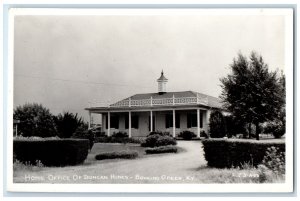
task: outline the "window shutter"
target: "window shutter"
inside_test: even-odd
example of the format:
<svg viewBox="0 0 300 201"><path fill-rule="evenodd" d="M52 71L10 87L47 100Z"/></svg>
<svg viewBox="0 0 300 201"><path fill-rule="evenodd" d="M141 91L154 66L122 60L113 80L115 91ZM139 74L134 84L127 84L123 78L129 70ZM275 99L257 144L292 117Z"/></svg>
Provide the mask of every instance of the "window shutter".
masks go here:
<svg viewBox="0 0 300 201"><path fill-rule="evenodd" d="M169 114L169 126L171 127L175 126L173 124L173 114ZM176 119L176 114L175 117Z"/></svg>
<svg viewBox="0 0 300 201"><path fill-rule="evenodd" d="M115 128L118 129L119 129L119 116L116 116L115 119Z"/></svg>
<svg viewBox="0 0 300 201"><path fill-rule="evenodd" d="M204 112L200 111L200 128L203 128L203 113Z"/></svg>
<svg viewBox="0 0 300 201"><path fill-rule="evenodd" d="M169 128L168 114L166 114L165 117L165 128Z"/></svg>
<svg viewBox="0 0 300 201"><path fill-rule="evenodd" d="M132 128L138 129L139 127L139 118L138 117L140 116L133 116L132 119Z"/></svg>
<svg viewBox="0 0 300 201"><path fill-rule="evenodd" d="M148 120L148 130L151 131L151 127L150 129L151 125L150 118L151 118L149 115Z"/></svg>
<svg viewBox="0 0 300 201"><path fill-rule="evenodd" d="M187 114L187 128L191 128L191 115L189 114Z"/></svg>
<svg viewBox="0 0 300 201"><path fill-rule="evenodd" d="M129 127L129 118L127 114L125 117L125 129L128 129Z"/></svg>
<svg viewBox="0 0 300 201"><path fill-rule="evenodd" d="M176 128L180 128L180 114L176 114L175 118L176 120Z"/></svg>
<svg viewBox="0 0 300 201"><path fill-rule="evenodd" d="M107 124L105 125L107 130L108 128L108 115L105 116L106 122L105 123Z"/></svg>

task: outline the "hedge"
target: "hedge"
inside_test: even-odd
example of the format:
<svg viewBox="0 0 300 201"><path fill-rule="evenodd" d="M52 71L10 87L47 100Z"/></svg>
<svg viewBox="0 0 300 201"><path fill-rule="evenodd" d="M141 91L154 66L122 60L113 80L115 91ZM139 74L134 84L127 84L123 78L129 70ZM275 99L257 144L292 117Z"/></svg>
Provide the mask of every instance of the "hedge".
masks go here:
<svg viewBox="0 0 300 201"><path fill-rule="evenodd" d="M212 167L223 168L228 168L240 166L245 163L249 163L255 166L259 165L262 161L265 155L267 148L274 146L278 148L280 152L285 152L285 141L269 141L271 140L265 141L250 140L234 139L235 140L227 139L208 139L201 142L203 143L204 155L208 166Z"/></svg>
<svg viewBox="0 0 300 201"><path fill-rule="evenodd" d="M29 139L15 139L13 142L13 149L14 159L25 163L36 164L37 161L40 161L43 165L48 166L57 166L76 165L84 162L87 157L89 148L89 140L83 139L33 139L35 140Z"/></svg>
<svg viewBox="0 0 300 201"><path fill-rule="evenodd" d="M176 145L177 143L175 138L165 135L155 134L151 134L153 135L149 135L141 145L143 147L157 147L171 145Z"/></svg>
<svg viewBox="0 0 300 201"><path fill-rule="evenodd" d="M137 138L121 137L123 138L108 136L105 136L101 137L96 137L94 141L96 143L132 143L139 144L143 142L143 140Z"/></svg>
<svg viewBox="0 0 300 201"><path fill-rule="evenodd" d="M163 146L159 147L149 148L145 149L146 154L153 154L168 153L177 153L177 147L175 146Z"/></svg>
<svg viewBox="0 0 300 201"><path fill-rule="evenodd" d="M183 138L185 140L190 140L195 137L197 137L197 136L194 132L188 131L183 131L179 133L178 137Z"/></svg>
<svg viewBox="0 0 300 201"><path fill-rule="evenodd" d="M138 157L138 153L137 151L123 150L125 151L113 152L107 152L96 155L95 158L97 160L114 159L118 159L116 158L123 159L133 159Z"/></svg>

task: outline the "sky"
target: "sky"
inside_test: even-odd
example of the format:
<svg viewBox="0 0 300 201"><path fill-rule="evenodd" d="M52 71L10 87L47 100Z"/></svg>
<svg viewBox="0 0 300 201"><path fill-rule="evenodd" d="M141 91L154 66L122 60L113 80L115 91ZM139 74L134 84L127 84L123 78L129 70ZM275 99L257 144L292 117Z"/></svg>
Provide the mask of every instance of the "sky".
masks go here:
<svg viewBox="0 0 300 201"><path fill-rule="evenodd" d="M101 105L108 102L112 103L138 93L144 93L157 92L157 81L163 69L166 78L168 78L167 92L191 90L217 97L221 94L220 78L227 76L230 72L230 65L239 52L247 56L254 50L261 55L272 71L278 69L284 71L285 51L284 53L285 41L284 17L276 15L243 15L239 16L225 15L183 15L139 15L81 16L77 15L71 16L20 15L15 17L14 26L14 107L28 103L41 103L54 114L70 111L78 114L88 121L88 112L84 110L92 102Z"/></svg>

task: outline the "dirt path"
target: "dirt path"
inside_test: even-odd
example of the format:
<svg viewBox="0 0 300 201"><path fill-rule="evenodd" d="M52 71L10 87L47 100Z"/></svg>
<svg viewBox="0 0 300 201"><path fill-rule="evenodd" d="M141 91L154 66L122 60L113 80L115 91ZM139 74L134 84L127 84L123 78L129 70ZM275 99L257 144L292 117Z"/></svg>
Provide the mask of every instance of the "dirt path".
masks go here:
<svg viewBox="0 0 300 201"><path fill-rule="evenodd" d="M147 157L134 160L117 160L103 161L90 165L86 165L70 167L56 168L44 168L39 171L22 172L22 176L16 173L14 180L16 182L25 182L25 176L27 173L27 178L26 182L55 183L197 183L197 170L206 164L203 154L201 141L178 141L178 146L186 151L175 154L156 155L152 157Z"/></svg>

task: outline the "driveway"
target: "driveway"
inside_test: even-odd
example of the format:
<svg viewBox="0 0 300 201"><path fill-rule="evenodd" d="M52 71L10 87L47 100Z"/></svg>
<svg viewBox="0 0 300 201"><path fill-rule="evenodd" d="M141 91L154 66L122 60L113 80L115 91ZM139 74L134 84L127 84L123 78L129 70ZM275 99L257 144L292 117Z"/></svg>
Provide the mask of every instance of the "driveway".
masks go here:
<svg viewBox="0 0 300 201"><path fill-rule="evenodd" d="M201 141L178 141L178 147L182 148L184 151L174 154L152 155L154 156L131 160L118 160L100 161L90 165L86 165L57 168L43 168L39 171L27 171L20 173L24 176L15 173L14 182L54 183L197 183L197 171L201 166L205 166L206 162L203 155L202 146ZM25 182L25 174L27 174L27 179Z"/></svg>

